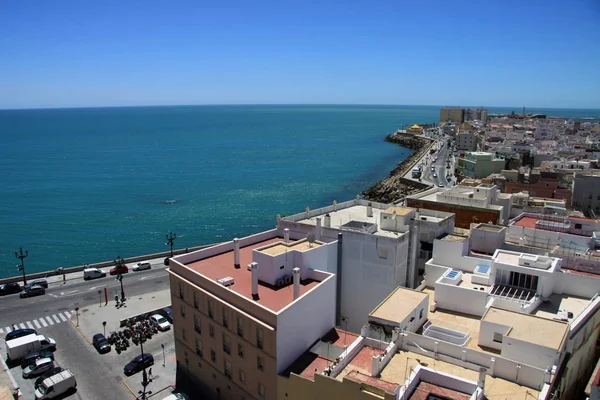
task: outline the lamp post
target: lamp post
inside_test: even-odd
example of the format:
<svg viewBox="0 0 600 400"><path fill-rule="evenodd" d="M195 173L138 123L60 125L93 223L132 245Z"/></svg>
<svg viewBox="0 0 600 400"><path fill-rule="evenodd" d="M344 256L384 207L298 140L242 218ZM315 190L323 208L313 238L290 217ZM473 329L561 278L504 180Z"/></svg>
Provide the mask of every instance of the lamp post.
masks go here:
<svg viewBox="0 0 600 400"><path fill-rule="evenodd" d="M24 254L23 251L22 247L19 247L19 252L15 252L15 254L16 258L20 259L21 263L18 267L19 271L22 271L23 277L24 285L27 285L26 276L25 271L24 260L28 255L28 251L26 250Z"/></svg>
<svg viewBox="0 0 600 400"><path fill-rule="evenodd" d="M106 333L105 334L105 329L107 322L105 321L102 322L103 327L104 337Z"/></svg>
<svg viewBox="0 0 600 400"><path fill-rule="evenodd" d="M170 256L172 259L173 255L173 245L176 238L177 237L176 234L175 234L170 231L169 234L166 235L166 242L165 244L170 247Z"/></svg>
<svg viewBox="0 0 600 400"><path fill-rule="evenodd" d="M79 307L75 307L76 316L77 324L75 325L79 326Z"/></svg>
<svg viewBox="0 0 600 400"><path fill-rule="evenodd" d="M165 348L164 344L161 344L163 355L163 367L165 367Z"/></svg>
<svg viewBox="0 0 600 400"><path fill-rule="evenodd" d="M142 381L142 385L143 389L137 392L141 395L138 398L138 400L147 400L147 396L153 393L150 391L146 391L147 386L152 382L152 379L148 379L148 373L147 375L145 363L143 369ZM145 333L140 332L138 333L134 333L138 335L139 342L142 358L144 353L143 350L143 343L146 339Z"/></svg>
<svg viewBox="0 0 600 400"><path fill-rule="evenodd" d="M122 274L118 274L116 278L120 283L121 291L121 302L122 304L125 300L125 297L123 285L123 279Z"/></svg>

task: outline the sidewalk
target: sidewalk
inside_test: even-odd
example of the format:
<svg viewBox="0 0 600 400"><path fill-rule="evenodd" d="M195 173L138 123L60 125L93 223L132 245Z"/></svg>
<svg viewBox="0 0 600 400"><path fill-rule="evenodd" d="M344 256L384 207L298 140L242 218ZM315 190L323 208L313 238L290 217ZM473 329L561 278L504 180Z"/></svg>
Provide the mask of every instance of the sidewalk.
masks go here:
<svg viewBox="0 0 600 400"><path fill-rule="evenodd" d="M71 322L87 340L91 343L93 335L100 333L104 333L102 322L106 320L106 337L111 332L120 329L120 320L171 305L171 300L170 289L157 292L153 292L138 296L133 297L126 300L126 306L118 308L115 307L114 299L110 299L107 306L101 305L95 303L80 308L78 320L79 324L77 327L77 316L74 312L71 318Z"/></svg>

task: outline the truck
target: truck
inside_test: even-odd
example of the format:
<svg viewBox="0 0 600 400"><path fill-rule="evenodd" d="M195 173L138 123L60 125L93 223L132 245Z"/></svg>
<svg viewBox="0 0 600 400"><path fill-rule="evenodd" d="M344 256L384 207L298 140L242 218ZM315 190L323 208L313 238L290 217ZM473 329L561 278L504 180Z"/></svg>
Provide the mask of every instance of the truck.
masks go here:
<svg viewBox="0 0 600 400"><path fill-rule="evenodd" d="M414 167L412 170L412 178L420 178L421 176L421 168L419 167Z"/></svg>
<svg viewBox="0 0 600 400"><path fill-rule="evenodd" d="M26 336L20 337L6 342L7 360L9 361L18 361L26 355L32 352L43 350L54 350L56 347L56 343L54 339L42 335L32 334Z"/></svg>
<svg viewBox="0 0 600 400"><path fill-rule="evenodd" d="M46 399L51 399L59 396L71 390L76 389L77 383L75 378L71 371L67 369L43 380L41 384L35 388L35 398L39 400Z"/></svg>

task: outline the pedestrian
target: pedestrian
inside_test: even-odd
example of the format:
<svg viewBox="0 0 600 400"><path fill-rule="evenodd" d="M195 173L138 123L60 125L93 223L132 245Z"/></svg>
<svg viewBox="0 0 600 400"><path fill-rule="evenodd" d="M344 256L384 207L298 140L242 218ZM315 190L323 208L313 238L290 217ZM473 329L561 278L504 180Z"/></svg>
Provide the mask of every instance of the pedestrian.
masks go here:
<svg viewBox="0 0 600 400"><path fill-rule="evenodd" d="M11 327L13 332L14 330L15 332L16 328L15 323L14 325L13 323Z"/></svg>
<svg viewBox="0 0 600 400"><path fill-rule="evenodd" d="M150 368L148 372L149 379L152 379L153 377L152 372L152 368Z"/></svg>

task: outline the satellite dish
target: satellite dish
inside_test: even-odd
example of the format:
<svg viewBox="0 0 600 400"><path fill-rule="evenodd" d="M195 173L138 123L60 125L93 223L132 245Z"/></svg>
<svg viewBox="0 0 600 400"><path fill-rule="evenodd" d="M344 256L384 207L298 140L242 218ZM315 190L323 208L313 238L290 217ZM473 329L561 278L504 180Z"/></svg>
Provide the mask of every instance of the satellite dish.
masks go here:
<svg viewBox="0 0 600 400"><path fill-rule="evenodd" d="M315 241L315 233L313 232L309 232L307 235L307 240L309 244L309 247L312 247L312 245Z"/></svg>

